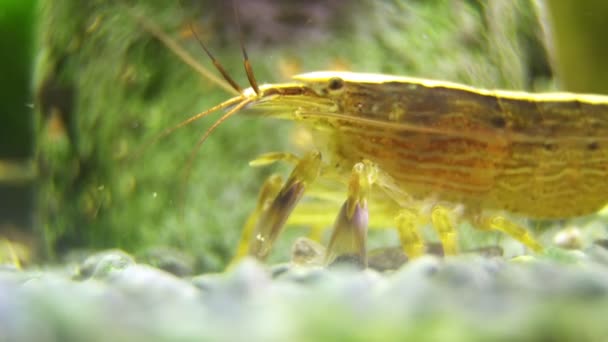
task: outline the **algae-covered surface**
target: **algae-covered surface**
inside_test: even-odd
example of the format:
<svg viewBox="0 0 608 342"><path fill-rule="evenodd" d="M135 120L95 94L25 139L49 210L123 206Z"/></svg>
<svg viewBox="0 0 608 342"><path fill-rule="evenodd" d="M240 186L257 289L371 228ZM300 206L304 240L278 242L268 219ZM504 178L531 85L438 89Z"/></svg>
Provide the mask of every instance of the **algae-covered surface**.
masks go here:
<svg viewBox="0 0 608 342"><path fill-rule="evenodd" d="M19 246L3 240L3 264L0 270L0 341L158 340L163 341L309 341L438 340L442 341L507 340L605 340L608 302L608 256L605 223L594 217L560 224L568 227L555 242L571 251L552 246L543 254L513 258L502 250L525 254L523 247L495 234L473 233L471 227L459 227L469 254L452 257L427 256L411 261L388 247L398 244L396 236L370 232L371 239L380 241L370 256L370 269L362 270L339 264L328 268L302 263L302 254L288 255L296 236L307 235L307 227L287 228L267 264L247 259L223 271L235 249L243 222L255 205L256 194L265 177L273 172L289 172L283 165L252 169L246 163L261 153L287 150L301 153L290 123L241 115L224 122L188 164L196 142L214 119L201 120L156 141L154 137L169 127L232 96L216 84L194 72L145 26L152 22L207 67L211 65L191 32L191 25L239 84L246 85L239 44L240 31L260 83L285 81L295 73L319 70L345 70L399 74L455 81L482 87L537 91L557 88L545 51L538 7L527 1L316 1L300 2L263 0L234 2L240 13L240 30L235 26L232 6L220 1L39 1L35 77L38 190L36 221L41 241L31 265L17 263ZM535 231L549 247L554 231ZM530 222L529 227L553 227L561 223ZM476 235L487 237L481 245Z"/></svg>

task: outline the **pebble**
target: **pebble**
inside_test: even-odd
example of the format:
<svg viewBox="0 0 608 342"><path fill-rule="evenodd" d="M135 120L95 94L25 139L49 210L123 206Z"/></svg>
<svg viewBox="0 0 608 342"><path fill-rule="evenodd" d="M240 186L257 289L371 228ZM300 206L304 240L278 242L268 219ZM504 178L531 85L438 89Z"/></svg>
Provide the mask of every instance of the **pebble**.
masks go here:
<svg viewBox="0 0 608 342"><path fill-rule="evenodd" d="M116 249L93 254L80 265L78 276L73 278L52 270L0 271L0 340L23 340L54 341L58 335L65 340L83 340L96 336L101 340L171 340L177 338L195 340L241 340L262 341L278 337L283 340L293 340L305 336L315 339L341 336L346 331L398 339L434 331L479 338L497 337L517 325L517 337L538 337L538 324L548 324L552 319L579 312L572 320L584 320L587 328L591 323L603 328L603 308L608 307L608 251L600 246L593 246L573 256L551 253L544 256L513 261L495 257L489 258L475 254L446 258L430 255L403 264L402 255L390 249L379 250L389 266L361 270L346 264L329 268L293 262L270 267L252 259L246 259L225 272L199 275L191 278L181 277L161 269L137 262L128 254ZM433 330L424 330L425 322L433 322Z"/></svg>

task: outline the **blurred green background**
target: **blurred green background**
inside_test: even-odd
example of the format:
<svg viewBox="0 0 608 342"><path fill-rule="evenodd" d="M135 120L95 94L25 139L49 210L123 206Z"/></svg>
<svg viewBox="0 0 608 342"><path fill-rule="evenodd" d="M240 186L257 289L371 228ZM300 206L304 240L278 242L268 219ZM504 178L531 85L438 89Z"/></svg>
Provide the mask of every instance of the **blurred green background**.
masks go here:
<svg viewBox="0 0 608 342"><path fill-rule="evenodd" d="M33 115L34 111L31 79L34 53L35 17L36 1L4 0L0 4L0 164L0 239L5 238L16 240L28 241L35 235L33 231L34 175L32 161L34 146ZM0 262L4 255L0 249Z"/></svg>
<svg viewBox="0 0 608 342"><path fill-rule="evenodd" d="M221 270L234 251L245 216L254 207L257 191L265 176L278 168L251 169L246 162L263 152L291 149L289 123L243 117L232 118L213 134L197 155L189 179L184 179L186 159L210 120L190 125L153 144L135 158L136 151L162 130L231 96L193 71L156 38L132 14L143 17L158 26L206 66L210 64L188 28L191 23L240 85L246 85L232 7L222 1L100 1L4 1L0 4L1 112L0 224L3 236L26 243L40 260L56 260L72 250L118 247L136 254L157 247L171 247L194 257L198 271ZM243 36L259 82L282 82L297 72L338 69L399 74L456 81L482 87L536 91L562 89L583 92L608 93L607 48L603 42L603 19L608 17L608 6L602 1L413 1L241 1L234 1L240 12ZM305 233L306 229L288 229L280 240L274 259L284 259L293 237ZM35 184L35 200L30 194Z"/></svg>

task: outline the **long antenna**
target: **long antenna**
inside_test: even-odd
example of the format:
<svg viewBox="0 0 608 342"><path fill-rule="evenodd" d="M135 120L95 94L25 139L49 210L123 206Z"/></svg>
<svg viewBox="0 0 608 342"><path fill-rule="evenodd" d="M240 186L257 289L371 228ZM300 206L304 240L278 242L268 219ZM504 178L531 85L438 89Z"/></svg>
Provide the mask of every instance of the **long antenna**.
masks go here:
<svg viewBox="0 0 608 342"><path fill-rule="evenodd" d="M243 36L240 23L240 19L238 9L233 0L232 3L235 17L235 21L239 35L239 39L243 57L243 61L245 70L250 84L252 88L257 95L260 95L260 90L258 86L257 82L254 76L253 68L252 67L247 53L244 44L243 40Z"/></svg>
<svg viewBox="0 0 608 342"><path fill-rule="evenodd" d="M242 95L243 91L242 88L232 79L223 66L214 56L202 41L199 36L197 32L194 28L191 21L189 23L190 29L193 34L207 55L211 60L216 68L222 76L232 87L235 90Z"/></svg>
<svg viewBox="0 0 608 342"><path fill-rule="evenodd" d="M252 99L244 99L234 107L227 112L222 116L211 126L206 130L204 134L200 137L195 146L192 150L187 161L186 166L184 170L182 179L186 180L189 179L193 164L196 156L202 145L213 132L225 121L232 116L240 111L240 110L253 101ZM183 187L180 191L180 197L179 202L183 204L184 202L185 190ZM180 211L184 209L182 204L180 205L181 209ZM183 212L181 215L183 216ZM184 184L185 187L185 181Z"/></svg>
<svg viewBox="0 0 608 342"><path fill-rule="evenodd" d="M197 61L184 49L174 40L166 34L156 25L146 18L138 14L130 8L127 8L127 13L133 17L150 33L164 44L184 62L195 70L205 78L232 94L237 95L241 94L242 92L239 87L235 88L231 81L220 79L212 72L203 66ZM226 78L225 72L221 74ZM201 43L206 50L205 46Z"/></svg>
<svg viewBox="0 0 608 342"><path fill-rule="evenodd" d="M192 33L195 37L199 44L213 63L215 67L220 73L226 82L227 81L230 85L230 86L240 94L244 93L242 89L228 73L223 66L214 56L200 38L197 31L193 28L192 21L189 21L189 27ZM178 0L178 4L182 9L185 13L185 8L180 0Z"/></svg>
<svg viewBox="0 0 608 342"><path fill-rule="evenodd" d="M220 110L225 109L231 106L236 105L246 100L243 96L239 96L230 99L211 108L199 113L192 116L173 126L166 129L158 134L148 141L135 151L132 157L133 159L137 159L146 150L155 143L161 139L167 136L176 130L185 126L193 122L216 112Z"/></svg>

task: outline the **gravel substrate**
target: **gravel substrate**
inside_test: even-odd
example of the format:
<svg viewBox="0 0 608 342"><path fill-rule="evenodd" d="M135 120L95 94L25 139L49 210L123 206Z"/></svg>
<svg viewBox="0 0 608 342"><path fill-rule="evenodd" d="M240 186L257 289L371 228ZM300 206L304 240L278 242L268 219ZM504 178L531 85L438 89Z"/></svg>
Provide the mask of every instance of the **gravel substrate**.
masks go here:
<svg viewBox="0 0 608 342"><path fill-rule="evenodd" d="M444 259L429 256L407 263L395 271L382 272L344 267L321 268L288 265L265 266L248 259L223 274L205 274L190 278L180 278L159 269L136 263L132 257L119 251L111 251L90 258L73 272L61 270L22 271L6 268L0 272L0 341L187 341L191 340L262 341L356 341L420 339L450 341L495 340L603 340L608 334L608 250L597 245L583 252L553 251L538 258L526 257L512 260L466 256Z"/></svg>

